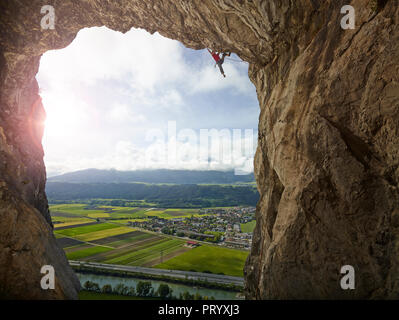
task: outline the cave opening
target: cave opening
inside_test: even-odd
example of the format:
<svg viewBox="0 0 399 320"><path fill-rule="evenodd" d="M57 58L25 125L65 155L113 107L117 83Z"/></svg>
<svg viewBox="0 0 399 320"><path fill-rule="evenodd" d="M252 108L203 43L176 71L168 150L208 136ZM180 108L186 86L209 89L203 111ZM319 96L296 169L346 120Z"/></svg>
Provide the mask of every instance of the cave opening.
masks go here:
<svg viewBox="0 0 399 320"><path fill-rule="evenodd" d="M127 220L127 215L117 215L119 208L135 205L132 211L151 211L151 207L141 208L137 201L132 203L118 195L110 200L107 196L87 198L82 186L85 182L108 183L117 181L89 176L113 172L125 172L146 170L231 171L238 177L253 172L253 159L257 143L257 125L259 109L255 88L248 78L248 64L233 53L223 64L227 77L223 78L207 50L195 50L186 48L178 41L167 39L156 33L152 35L145 30L133 28L125 34L102 27L93 27L80 30L70 45L63 49L48 51L42 56L37 78L46 117L43 140L44 156L48 180L46 193L49 201L51 218L57 237L62 237L58 230L79 228L80 224L108 223L131 227L136 219ZM101 241L93 230L93 238L58 241L70 260L83 256L82 261L103 262L96 258L107 254L95 247L87 248L87 241ZM154 249L153 259L136 265L141 266L154 266L176 256L187 250L163 251L158 252ZM80 184L75 193L71 191L69 182ZM246 256L236 262L243 267ZM81 178L67 179L72 176L81 174ZM209 271L210 266L195 271ZM201 233L205 231L197 228L194 232ZM115 209L104 210L109 205ZM187 234L183 238L191 242ZM68 195L58 197L63 192ZM156 253L161 257L154 259ZM76 217L67 216L77 213Z"/></svg>
<svg viewBox="0 0 399 320"><path fill-rule="evenodd" d="M81 29L74 41L65 49L48 51L42 57L37 78L46 115L43 143L48 177L68 172L91 168L126 170L161 168L182 169L228 170L240 167L252 171L252 163L242 161L243 156L252 159L256 144L256 134L259 109L255 88L248 78L248 64L235 55L227 57L223 66L228 78L223 78L214 64L212 57L204 50L194 50L186 48L179 42L165 38L157 33L152 35L141 29L133 29L125 34L102 27ZM167 149L169 143L167 131L172 124L176 127L177 150L183 149L180 159L173 162L169 154L156 154L169 163L149 163L148 159L150 143L156 141L158 136L164 136ZM189 144L199 143L202 129L213 130L226 140L214 145L210 142L207 155L199 148L190 148ZM252 130L253 137L248 155L243 148L235 150L232 145L246 146L244 139L251 135L245 135L245 130ZM198 135L193 139L185 129L192 129ZM223 153L236 158L223 158ZM214 156L212 148L220 154ZM211 161L219 156L219 161ZM233 132L236 128L242 132ZM206 159L198 157L206 155Z"/></svg>

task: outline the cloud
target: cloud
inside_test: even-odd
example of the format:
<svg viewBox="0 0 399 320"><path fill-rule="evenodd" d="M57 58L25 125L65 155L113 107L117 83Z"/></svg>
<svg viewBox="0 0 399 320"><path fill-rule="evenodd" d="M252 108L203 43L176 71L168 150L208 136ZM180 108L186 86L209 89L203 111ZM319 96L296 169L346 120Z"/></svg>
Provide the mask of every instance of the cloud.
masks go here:
<svg viewBox="0 0 399 320"><path fill-rule="evenodd" d="M148 161L147 156L152 153L155 159L162 148L162 144L150 143L144 139L147 128L156 127L165 129L168 120L174 119L188 127L219 126L218 121L236 126L245 121L248 125L250 117L257 118L258 108L244 108L240 102L243 97L256 100L255 90L247 75L247 64L226 60L224 66L227 77L223 79L218 69L213 67L213 61L208 52L187 49L179 42L165 38L156 33L152 35L143 30L133 29L125 34L102 27L81 30L75 39L67 48L47 52L43 55L37 77L42 93L44 106L49 116L44 138L45 160L49 172L64 172L93 167L100 168L134 169L147 166L154 168L169 167L197 169L231 168L231 164L219 163L211 155L204 165L195 157L189 156L199 150L198 145L188 142L178 142L178 146L185 154L183 162L174 164L163 161ZM250 156L240 157L236 155L235 160L252 158ZM207 94L215 100L209 100Z"/></svg>
<svg viewBox="0 0 399 320"><path fill-rule="evenodd" d="M218 91L226 89L232 89L236 92L242 94L247 94L252 91L251 85L248 80L248 76L239 71L239 69L226 60L223 66L225 73L228 76L225 78L221 75L218 67L207 66L200 69L195 72L189 80L190 82L190 93L201 93L213 91Z"/></svg>
<svg viewBox="0 0 399 320"><path fill-rule="evenodd" d="M177 90L173 89L172 90L168 90L165 94L160 97L160 104L163 106L167 106L171 105L176 106L181 106L183 103L183 99L181 95Z"/></svg>
<svg viewBox="0 0 399 320"><path fill-rule="evenodd" d="M61 80L66 83L82 83L90 85L101 79L119 79L123 77L129 77L133 87L139 86L152 90L155 85L159 85L164 82L180 78L183 71L182 60L182 48L178 42L164 38L158 34L151 35L144 30L134 29L125 34L102 27L81 30L73 42L65 49L46 52L40 67L42 73L50 83L57 83Z"/></svg>
<svg viewBox="0 0 399 320"><path fill-rule="evenodd" d="M111 106L111 107L107 113L107 118L109 122L113 125L117 124L124 123L134 124L138 122L143 122L147 120L145 116L143 114L135 113L131 107L125 104L115 103L115 104Z"/></svg>
<svg viewBox="0 0 399 320"><path fill-rule="evenodd" d="M102 27L81 30L73 42L66 49L47 51L41 61L39 76L40 82L49 87L57 86L72 87L80 84L93 85L98 81L110 79L118 80L125 79L133 91L142 90L150 91L175 84L191 93L220 90L231 88L241 93L247 93L251 90L247 75L242 72L247 66L239 62L230 62L226 56L224 66L228 78L221 77L218 69L213 67L214 63L211 56L207 53L201 55L202 59L200 63L194 63L184 58L184 48L179 42L165 38L156 33L152 35L142 29L133 29L124 34Z"/></svg>
<svg viewBox="0 0 399 320"><path fill-rule="evenodd" d="M78 154L70 154L64 160L62 165L56 161L46 161L47 170L51 175L90 168L127 170L167 168L171 169L208 170L229 170L236 169L248 172L253 171L253 161L256 145L256 135L248 131L223 129L223 130L211 129L204 134L210 138L205 140L201 136L204 132L195 131L190 129L184 129L171 136L162 132L158 133L158 139L152 139L148 145L141 147L129 140L120 140L111 148L104 149L101 155L89 156L82 156Z"/></svg>

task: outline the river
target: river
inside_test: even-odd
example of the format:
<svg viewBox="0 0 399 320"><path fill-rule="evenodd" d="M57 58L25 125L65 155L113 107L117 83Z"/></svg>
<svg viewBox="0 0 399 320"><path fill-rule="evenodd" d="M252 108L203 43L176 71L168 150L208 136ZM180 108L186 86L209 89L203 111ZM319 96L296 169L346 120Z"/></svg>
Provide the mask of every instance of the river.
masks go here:
<svg viewBox="0 0 399 320"><path fill-rule="evenodd" d="M186 291L193 295L197 293L202 296L206 296L210 297L213 296L217 300L235 300L239 299L238 292L226 291L227 290L212 289L181 284L163 281L151 280L145 280L137 278L131 277L126 278L122 277L103 275L99 275L86 273L82 273L76 272L77 275L83 288L83 286L86 281L91 281L97 283L101 287L106 284L110 284L114 289L120 282L126 286L130 287L132 286L136 288L137 283L140 281L150 281L155 291L158 289L159 285L163 283L168 285L173 291L173 296L179 297L179 293L183 293Z"/></svg>

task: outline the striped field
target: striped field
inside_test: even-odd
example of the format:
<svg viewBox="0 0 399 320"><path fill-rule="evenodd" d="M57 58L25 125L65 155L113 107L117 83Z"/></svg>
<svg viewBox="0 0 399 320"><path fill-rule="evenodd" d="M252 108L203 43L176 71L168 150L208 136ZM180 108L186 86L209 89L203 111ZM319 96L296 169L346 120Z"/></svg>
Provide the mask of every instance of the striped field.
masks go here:
<svg viewBox="0 0 399 320"><path fill-rule="evenodd" d="M184 241L150 233L139 231L132 228L110 223L91 223L91 224L74 227L63 228L54 231L58 242L64 248L68 259L72 260L93 261L105 263L138 266L151 266L172 258L188 250L184 245Z"/></svg>

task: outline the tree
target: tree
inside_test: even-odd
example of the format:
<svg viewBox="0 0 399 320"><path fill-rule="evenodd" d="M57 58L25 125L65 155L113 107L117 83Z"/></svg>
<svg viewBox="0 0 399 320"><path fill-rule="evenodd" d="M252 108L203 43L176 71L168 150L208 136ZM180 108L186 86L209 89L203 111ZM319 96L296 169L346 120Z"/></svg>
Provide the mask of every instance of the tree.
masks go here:
<svg viewBox="0 0 399 320"><path fill-rule="evenodd" d="M109 284L107 284L103 286L101 290L102 293L111 294L112 292L112 286Z"/></svg>
<svg viewBox="0 0 399 320"><path fill-rule="evenodd" d="M91 281L86 281L84 284L84 289L89 290L87 291L91 291L100 292L101 291L99 286L98 284Z"/></svg>
<svg viewBox="0 0 399 320"><path fill-rule="evenodd" d="M160 285L157 290L157 293L159 297L163 299L170 298L173 290L166 284L160 284Z"/></svg>
<svg viewBox="0 0 399 320"><path fill-rule="evenodd" d="M84 285L83 285L85 289L90 291L101 292L100 287L98 284L98 283L93 282L89 281L86 281Z"/></svg>
<svg viewBox="0 0 399 320"><path fill-rule="evenodd" d="M152 287L151 282L147 281L139 281L136 287L136 291L138 296L146 297L147 296L150 294Z"/></svg>
<svg viewBox="0 0 399 320"><path fill-rule="evenodd" d="M197 292L194 297L194 300L202 300L202 296Z"/></svg>
<svg viewBox="0 0 399 320"><path fill-rule="evenodd" d="M125 286L124 287L122 291L122 295L129 295L129 287Z"/></svg>
<svg viewBox="0 0 399 320"><path fill-rule="evenodd" d="M91 290L94 283L88 280L88 282L87 280L84 284L84 287L85 289L90 291Z"/></svg>
<svg viewBox="0 0 399 320"><path fill-rule="evenodd" d="M194 299L194 295L192 295L187 291L185 291L182 296L182 299L185 300L192 300Z"/></svg>
<svg viewBox="0 0 399 320"><path fill-rule="evenodd" d="M128 294L130 296L135 296L136 292L134 287L132 286L133 287L129 287Z"/></svg>
<svg viewBox="0 0 399 320"><path fill-rule="evenodd" d="M163 227L161 230L162 233L166 234L170 234L170 231L168 227Z"/></svg>
<svg viewBox="0 0 399 320"><path fill-rule="evenodd" d="M97 283L93 283L91 290L92 291L97 292L101 292L99 285Z"/></svg>
<svg viewBox="0 0 399 320"><path fill-rule="evenodd" d="M123 284L121 283L120 283L115 287L114 292L120 295L127 295L129 288Z"/></svg>

